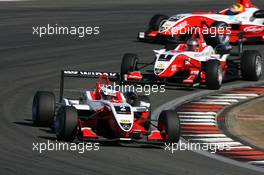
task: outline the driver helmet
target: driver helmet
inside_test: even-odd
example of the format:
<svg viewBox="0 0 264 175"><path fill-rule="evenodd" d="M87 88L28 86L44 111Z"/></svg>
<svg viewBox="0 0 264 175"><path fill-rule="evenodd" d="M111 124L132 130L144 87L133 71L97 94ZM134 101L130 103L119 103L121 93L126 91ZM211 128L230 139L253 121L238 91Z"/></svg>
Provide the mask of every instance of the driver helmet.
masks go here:
<svg viewBox="0 0 264 175"><path fill-rule="evenodd" d="M188 40L187 43L187 47L188 51L195 51L199 50L199 43L197 39L192 39L192 38Z"/></svg>
<svg viewBox="0 0 264 175"><path fill-rule="evenodd" d="M103 86L100 91L100 92L102 99L107 100L111 100L115 99L116 95L116 91L112 89L112 86L110 85L106 85L108 86Z"/></svg>
<svg viewBox="0 0 264 175"><path fill-rule="evenodd" d="M237 14L241 13L242 11L243 13L244 7L242 4L238 3L237 3L233 5L229 8L230 13L234 15Z"/></svg>

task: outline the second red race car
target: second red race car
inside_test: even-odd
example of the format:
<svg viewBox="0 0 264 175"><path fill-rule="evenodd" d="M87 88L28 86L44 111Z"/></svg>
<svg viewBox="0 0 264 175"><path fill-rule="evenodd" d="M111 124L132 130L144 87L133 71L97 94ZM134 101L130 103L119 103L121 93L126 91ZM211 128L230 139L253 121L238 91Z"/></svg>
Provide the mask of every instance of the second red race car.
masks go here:
<svg viewBox="0 0 264 175"><path fill-rule="evenodd" d="M195 12L191 13L179 14L169 17L167 15L159 14L153 16L149 23L148 28L146 32L139 32L138 38L145 41L166 42L177 42L184 39L191 32L193 28L199 27L204 29L205 38L208 44L215 46L219 44L236 43L239 41L241 34L244 42L250 41L255 42L264 41L264 10L261 10L252 4L250 0L238 0L238 2L229 8L223 10L219 12Z"/></svg>
<svg viewBox="0 0 264 175"><path fill-rule="evenodd" d="M168 45L167 48L159 50L154 50L156 56L153 62L149 63L141 63L136 54L125 54L122 61L120 77L123 83L127 83L160 84L182 86L189 86L191 87L203 85L210 89L219 89L221 86L223 81L227 81L242 76L245 80L254 81L258 81L262 75L263 63L262 56L257 50L246 50L235 56L231 56L230 52L233 46L220 44L215 47L215 49L211 46L206 44L203 34L199 33L195 34L185 42L178 45ZM143 68L151 65L154 65L154 69L150 73L146 72L142 72ZM242 46L238 47L242 49Z"/></svg>

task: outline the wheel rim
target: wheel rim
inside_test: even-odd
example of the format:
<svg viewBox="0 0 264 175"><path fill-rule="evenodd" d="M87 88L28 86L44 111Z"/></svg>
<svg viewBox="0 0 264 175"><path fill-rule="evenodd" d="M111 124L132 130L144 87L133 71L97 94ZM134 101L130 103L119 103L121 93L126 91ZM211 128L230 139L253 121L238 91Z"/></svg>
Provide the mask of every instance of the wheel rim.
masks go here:
<svg viewBox="0 0 264 175"><path fill-rule="evenodd" d="M162 32L167 29L161 30L162 25L168 20L164 19L160 22L159 26L159 30L158 28L159 32Z"/></svg>
<svg viewBox="0 0 264 175"><path fill-rule="evenodd" d="M225 44L229 42L230 38L229 36L225 35L218 35L219 42L222 44Z"/></svg>
<svg viewBox="0 0 264 175"><path fill-rule="evenodd" d="M226 35L218 35L218 39L221 45L222 44L227 44L229 42L230 38L230 36ZM225 24L224 25L223 23L220 27L220 28L224 28L226 31L227 27Z"/></svg>
<svg viewBox="0 0 264 175"><path fill-rule="evenodd" d="M219 65L217 73L218 75L218 82L220 86L222 84L223 76L221 67Z"/></svg>
<svg viewBox="0 0 264 175"><path fill-rule="evenodd" d="M261 58L260 56L257 56L256 61L256 74L258 78L261 74L262 72Z"/></svg>

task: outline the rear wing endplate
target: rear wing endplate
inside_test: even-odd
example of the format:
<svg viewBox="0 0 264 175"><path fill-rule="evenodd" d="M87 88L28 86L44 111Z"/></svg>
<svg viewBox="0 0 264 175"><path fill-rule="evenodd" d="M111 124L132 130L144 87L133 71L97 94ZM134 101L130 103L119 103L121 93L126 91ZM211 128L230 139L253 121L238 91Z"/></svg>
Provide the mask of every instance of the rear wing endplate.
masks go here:
<svg viewBox="0 0 264 175"><path fill-rule="evenodd" d="M64 86L64 82L65 78L98 78L102 75L107 75L109 79L109 80L114 81L119 81L120 79L120 74L115 72L104 72L90 71L72 70L62 70L61 72L60 85L60 89L59 102L61 103L63 99Z"/></svg>

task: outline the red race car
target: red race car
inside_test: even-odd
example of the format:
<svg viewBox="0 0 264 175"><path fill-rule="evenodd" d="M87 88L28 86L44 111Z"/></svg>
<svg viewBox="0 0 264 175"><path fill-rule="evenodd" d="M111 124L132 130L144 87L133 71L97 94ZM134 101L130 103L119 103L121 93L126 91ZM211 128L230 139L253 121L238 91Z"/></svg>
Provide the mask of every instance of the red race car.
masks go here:
<svg viewBox="0 0 264 175"><path fill-rule="evenodd" d="M133 92L124 92L124 93L114 90L111 85L109 79L118 79L118 74L114 73L107 73L83 71L62 71L59 102L55 103L55 96L53 92L39 91L35 94L32 109L32 119L35 124L39 126L44 126L53 127L58 140L67 141L73 141L76 137L81 141L121 141L130 142L151 143L178 142L180 135L180 129L179 120L175 111L162 111L157 121L158 125L156 127L152 122L150 112L151 107L148 96L143 95L139 95ZM64 78L67 77L90 78L95 78L99 76L99 79L95 90L85 90L82 96L75 98L65 98L63 94L64 90ZM150 129L151 124L158 129Z"/></svg>
<svg viewBox="0 0 264 175"><path fill-rule="evenodd" d="M125 54L122 61L120 77L124 83L135 83L158 84L186 86L194 87L195 86L205 85L210 89L219 89L221 86L223 81L227 81L242 76L245 80L254 81L259 80L262 74L262 70L263 62L261 54L255 50L247 50L235 56L231 56L230 51L233 48L229 45L222 45L224 44L217 45L215 49L211 46L206 44L205 40L202 33L193 34L193 36L185 42L178 45L168 45L166 49L154 50L156 56L153 62L149 63L141 63L135 54ZM150 73L143 73L142 69L150 65L154 65L154 70Z"/></svg>
<svg viewBox="0 0 264 175"><path fill-rule="evenodd" d="M148 30L145 32L139 32L138 39L143 40L154 41L177 42L185 39L185 37L193 32L194 28L203 28L203 34L205 35L205 39L207 43L213 46L220 44L237 43L240 38L241 34L244 42L251 41L255 42L260 41L264 41L264 10L261 10L252 4L250 0L238 0L237 4L230 7L219 12L196 12L183 14L179 14L169 17L165 15L158 14L152 17L151 21L150 19Z"/></svg>

